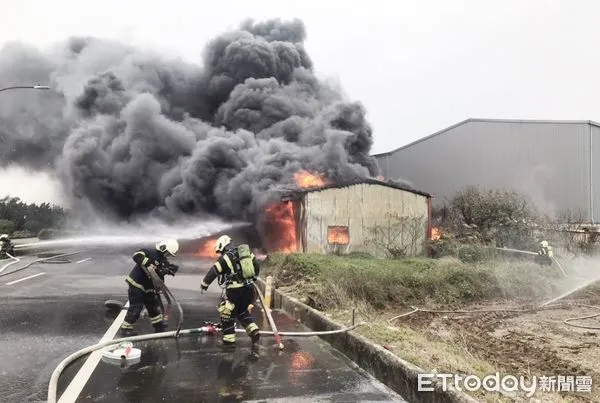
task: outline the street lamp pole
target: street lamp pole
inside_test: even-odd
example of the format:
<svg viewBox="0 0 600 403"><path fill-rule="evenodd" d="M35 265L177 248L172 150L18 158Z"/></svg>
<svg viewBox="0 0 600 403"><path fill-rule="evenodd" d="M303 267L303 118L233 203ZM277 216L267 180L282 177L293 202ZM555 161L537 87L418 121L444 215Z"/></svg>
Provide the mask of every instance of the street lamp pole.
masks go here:
<svg viewBox="0 0 600 403"><path fill-rule="evenodd" d="M14 86L2 88L0 88L0 92L8 90L19 89L26 89L45 90L50 90L50 86L38 85L31 85L27 86Z"/></svg>

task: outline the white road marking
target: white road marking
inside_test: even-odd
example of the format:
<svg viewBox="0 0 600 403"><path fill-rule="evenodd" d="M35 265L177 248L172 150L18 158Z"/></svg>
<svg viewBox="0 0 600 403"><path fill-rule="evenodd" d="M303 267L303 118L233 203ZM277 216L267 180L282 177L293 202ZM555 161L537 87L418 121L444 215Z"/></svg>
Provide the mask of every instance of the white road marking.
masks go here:
<svg viewBox="0 0 600 403"><path fill-rule="evenodd" d="M6 285L12 285L25 280L40 276L46 274L43 272L39 273L38 273L34 275L33 275L23 278L10 282L6 283Z"/></svg>
<svg viewBox="0 0 600 403"><path fill-rule="evenodd" d="M82 263L87 261L91 259L91 257L90 257L83 259L76 262L76 264Z"/></svg>
<svg viewBox="0 0 600 403"><path fill-rule="evenodd" d="M80 394L102 357L102 349L94 351L90 354L86 361L72 380L61 396L57 403L74 403L78 398ZM99 342L103 342L112 340L118 331L126 315L127 309L122 309L120 313ZM129 300L124 307L129 308Z"/></svg>

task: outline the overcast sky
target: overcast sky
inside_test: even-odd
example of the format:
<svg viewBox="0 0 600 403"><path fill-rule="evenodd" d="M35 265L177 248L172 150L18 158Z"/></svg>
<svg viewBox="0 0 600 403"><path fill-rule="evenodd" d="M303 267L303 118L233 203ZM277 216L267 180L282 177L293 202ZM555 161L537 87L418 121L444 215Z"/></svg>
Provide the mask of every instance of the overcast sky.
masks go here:
<svg viewBox="0 0 600 403"><path fill-rule="evenodd" d="M88 35L116 38L179 55L197 62L206 41L247 17L258 19L299 17L306 25L308 34L307 47L319 76L337 78L350 98L363 102L375 131L374 153L389 151L467 118L580 119L600 120L597 91L600 86L600 35L596 27L600 6L598 1L568 0L440 1L265 0L241 1L127 0L94 2L63 0L6 0L3 5L0 41L18 40L42 46L62 40L71 35Z"/></svg>

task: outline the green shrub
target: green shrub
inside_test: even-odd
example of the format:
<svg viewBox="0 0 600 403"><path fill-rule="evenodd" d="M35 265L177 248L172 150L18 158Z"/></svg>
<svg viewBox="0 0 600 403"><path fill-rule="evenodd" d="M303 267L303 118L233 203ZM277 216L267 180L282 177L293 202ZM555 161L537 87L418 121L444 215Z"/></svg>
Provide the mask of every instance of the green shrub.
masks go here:
<svg viewBox="0 0 600 403"><path fill-rule="evenodd" d="M11 234L11 238L14 239L32 238L36 237L36 233L35 233L28 231L16 231Z"/></svg>
<svg viewBox="0 0 600 403"><path fill-rule="evenodd" d="M61 231L54 229L42 229L38 234L38 239L41 240L48 240L55 239L61 236L62 235Z"/></svg>
<svg viewBox="0 0 600 403"><path fill-rule="evenodd" d="M463 258L470 259L468 265L455 258L430 259L420 258L399 260L389 259L367 259L359 257L301 254L271 256L261 269L261 276L274 275L276 287L287 286L300 297L307 297L314 308L321 309L348 308L348 304L363 303L377 309L393 306L420 305L426 303L460 304L505 298L530 299L548 296L556 292L557 274L532 263L519 264L485 260L490 252L485 248L472 246L463 253ZM478 259L486 263L475 263Z"/></svg>
<svg viewBox="0 0 600 403"><path fill-rule="evenodd" d="M1 219L0 220L0 234L5 234L3 233L10 234L14 230L15 226L14 222L9 220Z"/></svg>

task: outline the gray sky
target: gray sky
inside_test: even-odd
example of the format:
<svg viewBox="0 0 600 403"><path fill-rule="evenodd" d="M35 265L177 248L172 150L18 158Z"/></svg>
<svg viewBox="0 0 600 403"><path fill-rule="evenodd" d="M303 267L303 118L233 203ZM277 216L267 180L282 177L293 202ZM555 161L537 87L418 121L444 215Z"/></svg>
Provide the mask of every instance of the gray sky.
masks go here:
<svg viewBox="0 0 600 403"><path fill-rule="evenodd" d="M4 0L0 29L0 41L18 40L42 46L62 40L71 35L87 35L118 38L144 46L161 49L166 53L178 54L191 61L198 60L206 41L247 17L258 19L299 17L306 25L308 34L307 49L320 76L338 79L350 98L364 102L375 131L374 153L389 151L470 117L541 119L600 119L596 94L600 81L599 36L595 28L600 9L600 2L578 0L432 1L361 1L347 0L293 1L289 0L219 1L204 2L177 0L162 1L120 0L105 0L100 4L76 0L23 0L11 2Z"/></svg>

